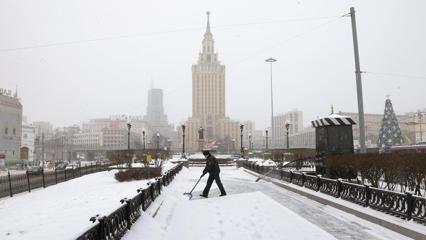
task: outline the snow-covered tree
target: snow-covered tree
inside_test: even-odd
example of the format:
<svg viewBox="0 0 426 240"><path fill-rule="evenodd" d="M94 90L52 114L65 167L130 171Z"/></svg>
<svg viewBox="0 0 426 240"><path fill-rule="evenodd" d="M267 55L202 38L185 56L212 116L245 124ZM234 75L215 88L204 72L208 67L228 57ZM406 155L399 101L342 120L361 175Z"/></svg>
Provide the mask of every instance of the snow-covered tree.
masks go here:
<svg viewBox="0 0 426 240"><path fill-rule="evenodd" d="M390 99L388 98L385 103L385 107L384 114L381 127L380 129L378 142L378 146L380 150L383 150L395 145L399 145L403 143L403 141L401 131Z"/></svg>

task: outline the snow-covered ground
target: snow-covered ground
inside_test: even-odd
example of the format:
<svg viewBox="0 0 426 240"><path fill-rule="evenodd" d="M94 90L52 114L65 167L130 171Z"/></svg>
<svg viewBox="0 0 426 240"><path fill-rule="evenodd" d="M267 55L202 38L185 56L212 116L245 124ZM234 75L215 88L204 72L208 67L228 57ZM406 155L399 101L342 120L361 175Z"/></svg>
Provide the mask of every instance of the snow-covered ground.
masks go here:
<svg viewBox="0 0 426 240"><path fill-rule="evenodd" d="M46 240L50 239L54 240L61 239L74 239L83 233L93 225L88 219L96 214L107 215L116 209L121 206L120 199L127 197L132 197L137 194L136 189L147 187L147 180L124 182L119 182L114 179L114 175L118 170L111 170L87 175L45 188L34 189L31 193L26 192L14 195L14 197L0 199L0 240L35 240L41 239ZM171 168L174 164L166 163L164 166L166 170Z"/></svg>
<svg viewBox="0 0 426 240"><path fill-rule="evenodd" d="M124 237L125 240L158 239L248 239L350 239L361 240L388 239L403 240L408 238L377 225L366 221L341 211L319 203L265 181L255 182L256 177L249 174L242 169L234 167L221 167L221 177L228 195L224 197L218 197L219 191L214 183L208 199L197 197L205 185L206 177L201 181L194 191L194 200L188 200L182 193L190 190L200 175L202 168L183 169L169 187L165 188L163 192L150 207L138 220Z"/></svg>

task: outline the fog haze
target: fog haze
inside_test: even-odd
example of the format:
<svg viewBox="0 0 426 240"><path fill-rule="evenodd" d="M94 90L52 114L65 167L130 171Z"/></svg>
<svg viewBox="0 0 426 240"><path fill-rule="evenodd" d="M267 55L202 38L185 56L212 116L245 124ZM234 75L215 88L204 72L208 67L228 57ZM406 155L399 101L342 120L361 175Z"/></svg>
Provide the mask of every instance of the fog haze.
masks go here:
<svg viewBox="0 0 426 240"><path fill-rule="evenodd" d="M418 78L363 73L364 106L366 113L383 113L385 98L389 94L397 113L416 111L426 105L426 67L426 29L423 25L426 21L426 2L421 0L414 1L344 1L340 0L312 1L117 1L50 0L38 1L3 0L0 4L0 87L14 90L17 85L26 116L32 121L46 120L58 127L82 122L91 118L104 117L114 114L144 115L146 111L147 91L151 85L163 89L165 109L171 123L178 124L191 115L191 67L197 60L206 23L206 11L210 11L212 31L220 61L226 66L226 114L234 119L255 121L259 130L269 126L270 114L269 65L263 61L271 56L279 60L273 65L275 115L297 108L304 112L305 124L316 117L328 114L332 103L336 111L357 112L357 106L351 25L349 17L339 17L349 12L351 5L356 11L361 67L362 71L414 76ZM251 24L276 20L268 24ZM34 46L53 44L47 48ZM55 44L72 41L72 44Z"/></svg>

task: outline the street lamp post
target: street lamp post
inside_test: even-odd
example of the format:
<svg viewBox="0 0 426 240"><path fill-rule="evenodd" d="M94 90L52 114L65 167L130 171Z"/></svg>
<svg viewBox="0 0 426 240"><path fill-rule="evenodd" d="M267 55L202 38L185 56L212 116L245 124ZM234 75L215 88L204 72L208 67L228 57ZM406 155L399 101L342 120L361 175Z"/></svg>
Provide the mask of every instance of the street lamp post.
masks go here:
<svg viewBox="0 0 426 240"><path fill-rule="evenodd" d="M240 124L240 139L241 137L240 147L241 157L245 156L244 155L243 144L243 133L244 125L242 124Z"/></svg>
<svg viewBox="0 0 426 240"><path fill-rule="evenodd" d="M146 141L145 134L145 130L142 131L143 139L143 148L145 151L146 147Z"/></svg>
<svg viewBox="0 0 426 240"><path fill-rule="evenodd" d="M129 168L131 168L132 158L131 159L130 148L130 136L131 124L129 123L127 123L128 133L128 147L129 163Z"/></svg>
<svg viewBox="0 0 426 240"><path fill-rule="evenodd" d="M201 126L198 131L199 137L199 151L201 151L203 147L204 138L203 134L204 136L204 130Z"/></svg>
<svg viewBox="0 0 426 240"><path fill-rule="evenodd" d="M235 146L235 141L237 140L233 139L232 140L232 151L234 155L235 153L235 149L236 151Z"/></svg>
<svg viewBox="0 0 426 240"><path fill-rule="evenodd" d="M273 92L272 69L272 63L276 62L278 60L271 57L265 60L266 62L270 63L270 77L271 95L271 120L272 142L273 144L275 136L274 131L274 122L273 115L274 117L273 110Z"/></svg>
<svg viewBox="0 0 426 240"><path fill-rule="evenodd" d="M157 131L156 138L157 136L157 145L156 158L156 162L158 159L159 152L160 142L160 135Z"/></svg>
<svg viewBox="0 0 426 240"><path fill-rule="evenodd" d="M251 152L252 148L252 136L250 132L248 136L249 138L249 149Z"/></svg>
<svg viewBox="0 0 426 240"><path fill-rule="evenodd" d="M268 130L265 131L266 135L266 151L268 151Z"/></svg>
<svg viewBox="0 0 426 240"><path fill-rule="evenodd" d="M418 114L419 125L420 137L420 142L423 142L422 135L422 114L420 110L419 109Z"/></svg>
<svg viewBox="0 0 426 240"><path fill-rule="evenodd" d="M182 158L186 159L185 152L185 130L186 126L184 124L180 127L182 127Z"/></svg>
<svg viewBox="0 0 426 240"><path fill-rule="evenodd" d="M288 122L285 123L286 133L286 146L288 150L289 148L289 131L290 123Z"/></svg>

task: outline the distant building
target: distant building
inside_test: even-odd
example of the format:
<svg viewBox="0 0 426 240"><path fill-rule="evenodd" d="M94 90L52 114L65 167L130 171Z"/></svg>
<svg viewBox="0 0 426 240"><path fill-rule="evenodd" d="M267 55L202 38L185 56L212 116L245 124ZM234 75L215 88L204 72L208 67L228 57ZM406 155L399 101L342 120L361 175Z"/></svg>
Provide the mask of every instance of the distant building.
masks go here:
<svg viewBox="0 0 426 240"><path fill-rule="evenodd" d="M315 128L309 127L303 129L296 133L291 135L289 135L289 147L292 148L310 148L315 149L316 145L315 141L316 137L315 132Z"/></svg>
<svg viewBox="0 0 426 240"><path fill-rule="evenodd" d="M16 91L13 97L10 90L0 89L0 154L5 156L5 164L14 164L19 163L20 157L20 152L22 132L22 105L20 102Z"/></svg>
<svg viewBox="0 0 426 240"><path fill-rule="evenodd" d="M377 142L379 138L379 133L383 118L383 114L377 114L365 113L364 116L365 124L366 146L369 148L377 148ZM404 142L406 144L415 144L415 125L413 124L415 121L415 113L409 113L402 115L396 115L397 120L398 120ZM340 112L337 114L347 116L352 118L356 123L353 127L353 131L354 143L355 149L359 149L359 136L358 113L344 112Z"/></svg>
<svg viewBox="0 0 426 240"><path fill-rule="evenodd" d="M173 125L169 125L167 116L164 112L163 97L163 90L158 88L151 88L148 92L148 102L147 107L146 114L143 119L149 127L146 131L146 137L149 142L156 141L156 137L157 133L160 134L160 146L166 147L170 144L168 140L174 139L175 134L173 130Z"/></svg>
<svg viewBox="0 0 426 240"><path fill-rule="evenodd" d="M286 137L287 131L285 126L288 121L289 125L289 135L294 135L300 132L303 128L303 111L294 110L278 115L274 116L274 122L273 131L275 135L273 140L271 132L270 134L272 141L272 147L277 148L286 148Z"/></svg>
<svg viewBox="0 0 426 240"><path fill-rule="evenodd" d="M23 125L22 126L22 131L21 152L21 160L34 161L35 159L35 148L36 130L34 126L27 124Z"/></svg>
<svg viewBox="0 0 426 240"><path fill-rule="evenodd" d="M422 142L426 142L426 109L425 109L422 111L419 110L417 113L411 115L414 115L414 120L413 124L415 127L415 142L418 143Z"/></svg>
<svg viewBox="0 0 426 240"><path fill-rule="evenodd" d="M240 130L238 121L234 121L225 115L225 67L219 60L214 48L214 40L210 29L209 16L207 12L207 25L202 42L202 49L199 54L197 63L192 66L192 117L186 121L186 143L187 151L198 151L200 147L200 143L198 131L201 126L204 130L204 140L206 143L219 142L218 150L223 152L227 151L238 152L240 144ZM179 146L183 145L180 139ZM182 136L181 131L177 135ZM215 146L210 143L209 146ZM182 129L178 128L179 132Z"/></svg>

